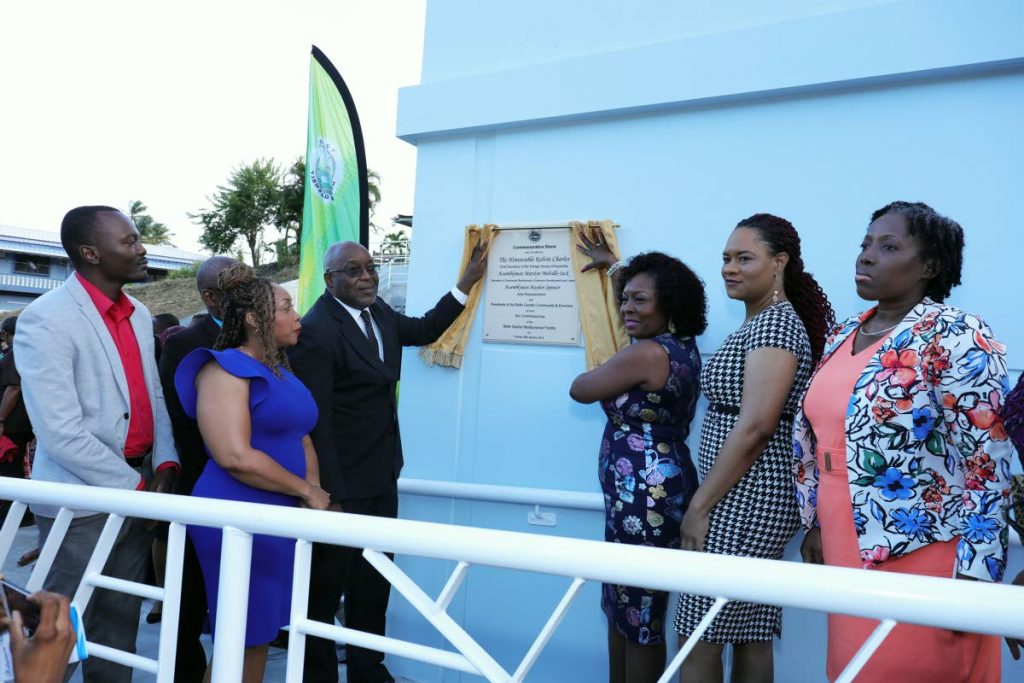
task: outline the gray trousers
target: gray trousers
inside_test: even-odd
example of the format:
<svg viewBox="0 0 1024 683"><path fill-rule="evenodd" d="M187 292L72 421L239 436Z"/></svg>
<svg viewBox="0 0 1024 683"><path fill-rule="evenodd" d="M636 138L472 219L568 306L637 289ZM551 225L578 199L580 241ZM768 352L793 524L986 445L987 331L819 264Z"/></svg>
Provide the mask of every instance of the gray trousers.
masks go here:
<svg viewBox="0 0 1024 683"><path fill-rule="evenodd" d="M122 593L96 588L83 616L87 640L135 654L142 598ZM108 515L98 514L73 519L44 584L46 590L73 597L78 587L106 521ZM138 582L145 581L150 556L153 536L146 520L126 519L102 573L107 576ZM89 683L131 683L133 669L109 661L89 657L82 664L84 682ZM40 542L44 543L52 528L54 519L37 515L36 520L40 534Z"/></svg>

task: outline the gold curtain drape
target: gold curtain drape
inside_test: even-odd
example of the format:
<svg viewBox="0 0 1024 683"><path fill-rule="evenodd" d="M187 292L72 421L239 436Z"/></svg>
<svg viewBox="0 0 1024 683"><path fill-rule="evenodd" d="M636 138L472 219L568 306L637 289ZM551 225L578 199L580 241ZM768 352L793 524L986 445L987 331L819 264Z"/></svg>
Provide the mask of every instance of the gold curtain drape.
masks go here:
<svg viewBox="0 0 1024 683"><path fill-rule="evenodd" d="M596 268L582 273L582 268L588 263L587 258L574 247L571 256L575 278L581 325L585 342L585 358L587 371L605 362L620 350L628 346L629 340L619 314L617 297L612 283L605 270ZM613 222L609 220L584 222L571 221L574 246L579 243L579 234L586 234L592 242L599 237L617 259L621 257Z"/></svg>
<svg viewBox="0 0 1024 683"><path fill-rule="evenodd" d="M582 269L587 263L586 257L573 247L571 254L582 331L585 344L585 359L587 371L605 362L617 352L627 346L629 341L618 312L618 304L612 283L603 269L594 269L582 273ZM472 288L464 311L436 342L420 349L420 357L429 366L437 365L460 369L469 335L484 285L482 279ZM570 221L573 245L579 244L579 234L587 234L591 240L600 237L617 259L621 256L612 220L586 222ZM485 255L500 231L500 227L489 223L481 228L475 224L467 226L459 274L464 271L476 246L482 241L487 244Z"/></svg>
<svg viewBox="0 0 1024 683"><path fill-rule="evenodd" d="M421 348L419 353L422 360L429 366L439 365L444 367L461 368L462 361L469 334L484 285L483 278L473 285L463 311L455 321L441 336L437 341ZM481 228L473 224L467 226L466 230L463 253L458 272L459 276L463 273L471 258L474 249L482 242L486 244L484 256L488 253L498 230L497 226L489 223Z"/></svg>

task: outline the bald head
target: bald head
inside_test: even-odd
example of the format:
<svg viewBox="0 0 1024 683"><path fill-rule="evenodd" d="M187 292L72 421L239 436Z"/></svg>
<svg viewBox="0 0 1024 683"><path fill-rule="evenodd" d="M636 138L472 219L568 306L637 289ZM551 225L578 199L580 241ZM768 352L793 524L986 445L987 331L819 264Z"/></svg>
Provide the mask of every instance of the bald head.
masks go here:
<svg viewBox="0 0 1024 683"><path fill-rule="evenodd" d="M327 249L323 261L325 271L329 270L342 268L348 260L355 257L370 256L369 251L359 243L351 241L345 241L333 244Z"/></svg>
<svg viewBox="0 0 1024 683"><path fill-rule="evenodd" d="M238 262L234 259L224 256L214 256L204 261L198 268L196 278L196 284L208 313L218 319L222 318L220 307L224 296L218 285L218 278L221 272Z"/></svg>
<svg viewBox="0 0 1024 683"><path fill-rule="evenodd" d="M361 310L370 306L377 299L378 283L378 275L370 252L359 243L347 241L330 245L324 257L324 279L328 290L338 299L347 305Z"/></svg>
<svg viewBox="0 0 1024 683"><path fill-rule="evenodd" d="M202 262L198 269L196 277L197 289L201 292L205 289L218 289L218 275L228 267L238 262L236 260L225 256L214 256Z"/></svg>

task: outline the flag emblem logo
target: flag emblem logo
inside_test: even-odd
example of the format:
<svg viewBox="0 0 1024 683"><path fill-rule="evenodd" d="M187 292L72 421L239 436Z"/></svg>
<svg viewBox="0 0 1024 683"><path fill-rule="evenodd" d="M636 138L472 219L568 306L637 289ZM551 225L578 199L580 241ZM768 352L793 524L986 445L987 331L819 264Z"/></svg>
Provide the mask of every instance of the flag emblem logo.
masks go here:
<svg viewBox="0 0 1024 683"><path fill-rule="evenodd" d="M310 172L311 182L320 198L326 202L333 202L335 189L344 174L344 162L336 147L325 139L319 137L317 146L315 160Z"/></svg>

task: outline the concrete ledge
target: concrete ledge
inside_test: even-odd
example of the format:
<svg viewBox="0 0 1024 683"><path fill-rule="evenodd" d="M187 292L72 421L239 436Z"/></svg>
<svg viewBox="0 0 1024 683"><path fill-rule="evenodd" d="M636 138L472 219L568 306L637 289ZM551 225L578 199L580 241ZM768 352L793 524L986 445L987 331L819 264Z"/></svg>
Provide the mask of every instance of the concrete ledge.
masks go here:
<svg viewBox="0 0 1024 683"><path fill-rule="evenodd" d="M857 10L635 48L400 89L397 136L410 143L435 137L471 134L479 131L570 122L590 119L747 102L762 99L1023 69L1024 61L1024 4L1018 0L987 0L978 3L925 0L909 0ZM665 64L679 65L677 69L666 69Z"/></svg>

